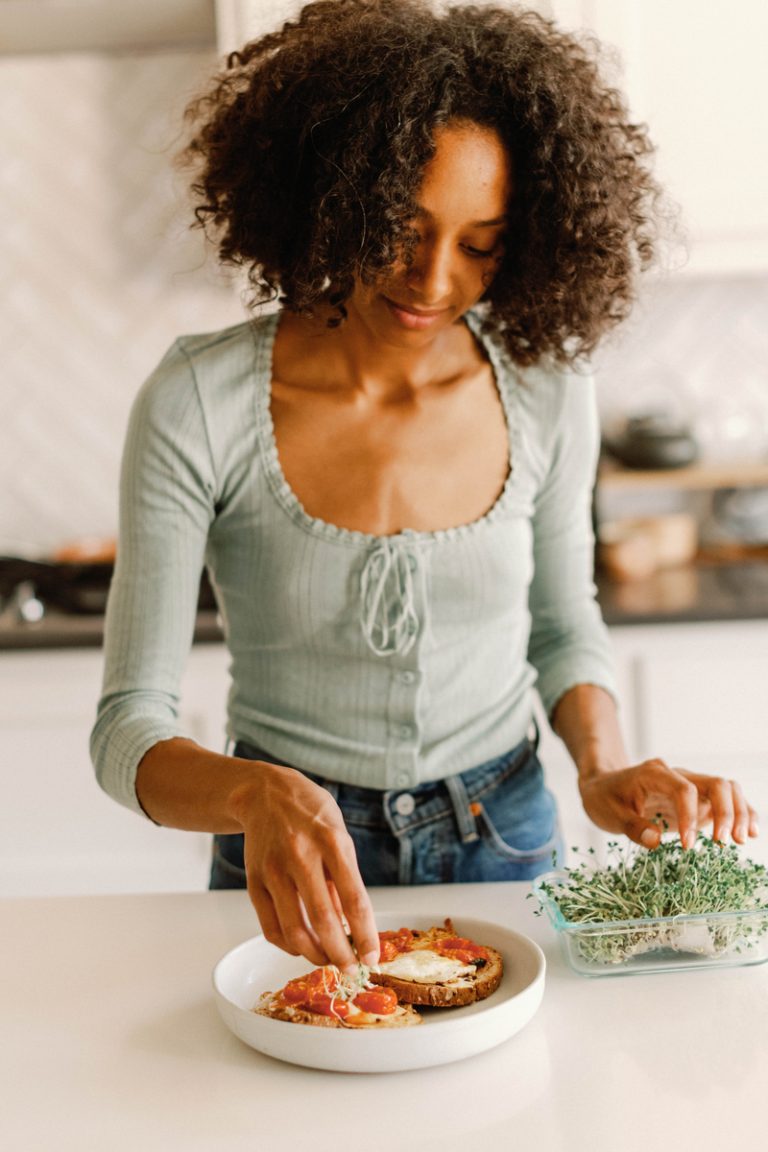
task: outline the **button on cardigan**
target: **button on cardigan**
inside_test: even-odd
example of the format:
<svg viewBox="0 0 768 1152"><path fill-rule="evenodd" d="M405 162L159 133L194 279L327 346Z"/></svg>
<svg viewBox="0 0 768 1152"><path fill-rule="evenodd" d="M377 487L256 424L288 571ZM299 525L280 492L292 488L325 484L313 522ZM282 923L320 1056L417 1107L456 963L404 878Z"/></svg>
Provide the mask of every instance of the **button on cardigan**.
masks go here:
<svg viewBox="0 0 768 1152"><path fill-rule="evenodd" d="M337 527L307 514L282 474L270 411L272 349L280 314L272 314L222 331L178 339L137 395L131 413L122 462L118 556L107 607L103 690L90 744L97 777L107 793L139 813L134 776L141 757L158 741L186 734L178 718L180 680L192 640L200 575L205 564L216 594L231 659L227 737L259 746L285 763L343 782L383 789L405 788L467 770L516 746L529 730L537 690L548 713L568 687L587 681L615 692L609 642L595 599L590 507L599 440L594 388L588 376L540 367L520 371L482 331L479 317L465 318L492 365L508 427L510 467L504 490L488 513L473 523L433 532L411 531L380 537Z"/></svg>

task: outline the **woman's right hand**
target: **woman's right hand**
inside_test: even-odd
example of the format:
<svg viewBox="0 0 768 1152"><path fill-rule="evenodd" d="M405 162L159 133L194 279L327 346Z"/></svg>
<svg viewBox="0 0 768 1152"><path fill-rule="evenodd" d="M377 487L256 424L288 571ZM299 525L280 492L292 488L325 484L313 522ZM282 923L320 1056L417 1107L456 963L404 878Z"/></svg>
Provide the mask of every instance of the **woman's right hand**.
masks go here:
<svg viewBox="0 0 768 1152"><path fill-rule="evenodd" d="M236 786L230 796L230 810L244 832L244 857L248 890L266 939L293 955L303 955L314 965L334 964L345 970L357 965L358 958L368 966L379 961L379 940L372 907L360 874L353 843L336 802L326 790L293 769L259 761L258 770ZM357 957L347 937L342 917L346 919Z"/></svg>

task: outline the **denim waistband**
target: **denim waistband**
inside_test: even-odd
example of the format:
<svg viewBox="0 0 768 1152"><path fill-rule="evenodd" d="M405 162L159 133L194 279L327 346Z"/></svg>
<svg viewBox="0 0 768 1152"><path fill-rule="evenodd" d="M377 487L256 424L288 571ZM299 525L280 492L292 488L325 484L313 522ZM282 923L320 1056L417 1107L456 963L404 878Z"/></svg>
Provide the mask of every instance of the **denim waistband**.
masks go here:
<svg viewBox="0 0 768 1152"><path fill-rule="evenodd" d="M299 768L303 775L326 789L340 805L347 823L370 827L388 824L395 833L415 828L441 818L453 810L461 837L466 843L477 838L476 822L470 807L524 768L532 759L537 769L541 770L535 755L538 744L538 730L534 732L509 751L466 771L405 789L385 790L340 783ZM243 758L283 764L284 762L245 741L237 741L233 753ZM412 804L404 805L397 799L405 795L412 797Z"/></svg>

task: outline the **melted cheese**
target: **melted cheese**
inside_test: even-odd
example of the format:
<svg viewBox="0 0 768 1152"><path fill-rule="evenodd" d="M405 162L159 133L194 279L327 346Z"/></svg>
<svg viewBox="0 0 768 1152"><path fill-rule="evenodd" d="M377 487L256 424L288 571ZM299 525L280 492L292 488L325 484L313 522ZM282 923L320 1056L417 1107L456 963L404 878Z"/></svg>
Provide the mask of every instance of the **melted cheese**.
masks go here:
<svg viewBox="0 0 768 1152"><path fill-rule="evenodd" d="M457 959L445 956L428 949L419 949L398 954L393 960L381 963L374 971L399 979L428 984L452 982L466 975L474 975L476 971L474 965L463 964Z"/></svg>
<svg viewBox="0 0 768 1152"><path fill-rule="evenodd" d="M379 1021L388 1022L394 1018L394 1014L381 1015L363 1011L351 1003L349 1013L343 1018L336 1017L344 1027L356 1027L373 1026ZM281 1006L281 1012L291 1019L301 1018L309 1010L285 1004ZM330 1017L335 1015L331 1012Z"/></svg>

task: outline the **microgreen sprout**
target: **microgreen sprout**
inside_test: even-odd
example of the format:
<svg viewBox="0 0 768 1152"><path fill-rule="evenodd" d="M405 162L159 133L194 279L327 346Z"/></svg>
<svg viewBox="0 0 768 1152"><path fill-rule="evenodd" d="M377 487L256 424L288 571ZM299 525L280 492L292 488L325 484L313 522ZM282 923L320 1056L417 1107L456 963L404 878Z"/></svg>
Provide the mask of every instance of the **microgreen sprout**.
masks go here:
<svg viewBox="0 0 768 1152"><path fill-rule="evenodd" d="M583 959L598 965L620 964L639 953L664 949L715 956L751 948L768 929L768 869L763 865L739 858L737 846L723 844L700 833L693 847L686 850L678 839L662 839L657 848L649 850L611 840L608 845L609 864L599 868L591 847L579 864L537 884L541 912L546 906L561 929L572 930L575 925L585 925L577 934L579 953Z"/></svg>

